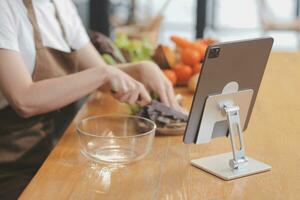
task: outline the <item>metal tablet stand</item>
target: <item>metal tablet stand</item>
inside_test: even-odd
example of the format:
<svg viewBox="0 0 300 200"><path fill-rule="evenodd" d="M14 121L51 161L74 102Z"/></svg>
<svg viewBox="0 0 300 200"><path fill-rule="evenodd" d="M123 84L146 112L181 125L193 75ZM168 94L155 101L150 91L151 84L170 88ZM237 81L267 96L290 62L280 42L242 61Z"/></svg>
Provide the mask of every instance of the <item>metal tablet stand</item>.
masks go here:
<svg viewBox="0 0 300 200"><path fill-rule="evenodd" d="M245 90L236 92L224 94L212 95L207 98L200 126L197 140L197 144L209 142L213 136L214 126L216 122L226 120L229 128L229 135L231 143L232 152L208 157L194 160L191 161L192 165L197 167L212 174L225 180L229 180L270 170L271 166L246 156L243 134L243 128L251 102L253 91L251 90Z"/></svg>

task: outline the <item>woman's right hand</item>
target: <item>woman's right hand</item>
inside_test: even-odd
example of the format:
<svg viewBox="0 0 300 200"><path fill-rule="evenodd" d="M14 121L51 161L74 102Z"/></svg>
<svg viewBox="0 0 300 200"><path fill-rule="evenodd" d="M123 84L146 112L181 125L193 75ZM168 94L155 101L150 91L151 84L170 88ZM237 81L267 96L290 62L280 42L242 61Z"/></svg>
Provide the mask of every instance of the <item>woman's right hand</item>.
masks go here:
<svg viewBox="0 0 300 200"><path fill-rule="evenodd" d="M135 103L135 102L145 104L151 101L150 97L144 86L139 82L120 70L114 67L106 65L102 59L98 52L90 42L87 46L79 50L78 55L81 70L89 69L94 67L99 68L99 73L98 77L105 79L103 83L102 80L100 84L100 89L108 89L114 93L114 96L122 102Z"/></svg>
<svg viewBox="0 0 300 200"><path fill-rule="evenodd" d="M138 103L144 105L151 102L151 98L149 94L145 88L143 84L137 81L125 73L118 69L113 67L108 66L106 69L107 78L106 81L105 88L109 88L112 92L115 98L116 98L122 102L131 103L129 104Z"/></svg>

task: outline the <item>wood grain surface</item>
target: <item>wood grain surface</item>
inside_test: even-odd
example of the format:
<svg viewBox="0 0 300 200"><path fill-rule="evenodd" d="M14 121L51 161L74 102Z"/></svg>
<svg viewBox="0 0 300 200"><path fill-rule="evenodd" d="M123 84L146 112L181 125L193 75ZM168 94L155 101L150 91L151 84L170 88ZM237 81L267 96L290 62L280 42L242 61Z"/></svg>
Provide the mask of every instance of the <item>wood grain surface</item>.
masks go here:
<svg viewBox="0 0 300 200"><path fill-rule="evenodd" d="M230 181L224 181L197 168L192 167L189 160L206 156L231 151L229 139L221 138L214 140L208 144L200 145L187 145L182 143L182 136L156 136L152 151L145 159L129 165L121 166L113 166L94 163L88 160L80 154L75 128L76 122L84 117L93 115L117 113L128 113L128 109L124 104L120 104L109 95L99 93L95 93L80 111L44 164L24 191L20 199L36 200L59 199L90 200L94 199L105 200L203 200L222 200L231 199L255 200L300 199L300 193L300 57L300 53L273 53L269 61L249 126L245 133L246 153L254 158L270 164L273 169L269 172L263 173ZM180 88L176 91L184 95L184 104L186 108L190 107L193 95L184 88Z"/></svg>

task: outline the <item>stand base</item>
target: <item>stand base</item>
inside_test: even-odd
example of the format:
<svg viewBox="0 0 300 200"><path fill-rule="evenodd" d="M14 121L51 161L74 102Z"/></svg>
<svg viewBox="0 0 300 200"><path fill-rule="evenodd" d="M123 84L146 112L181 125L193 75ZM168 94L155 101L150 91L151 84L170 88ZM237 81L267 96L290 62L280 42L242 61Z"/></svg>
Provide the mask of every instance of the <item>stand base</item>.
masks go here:
<svg viewBox="0 0 300 200"><path fill-rule="evenodd" d="M250 175L267 171L271 170L271 166L270 166L266 164L248 157L248 164L242 168L238 169L231 169L229 166L229 160L233 158L232 152L213 156L197 159L191 161L192 165L199 168L220 178L224 180L230 180Z"/></svg>

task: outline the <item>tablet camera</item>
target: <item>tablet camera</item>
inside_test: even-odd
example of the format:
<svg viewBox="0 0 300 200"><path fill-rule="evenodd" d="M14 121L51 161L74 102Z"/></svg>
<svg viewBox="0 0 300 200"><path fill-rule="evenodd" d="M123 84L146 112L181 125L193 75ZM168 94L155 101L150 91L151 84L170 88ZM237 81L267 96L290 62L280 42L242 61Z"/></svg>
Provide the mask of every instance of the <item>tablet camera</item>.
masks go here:
<svg viewBox="0 0 300 200"><path fill-rule="evenodd" d="M217 58L219 56L220 52L220 47L213 47L209 50L209 54L208 57L211 58Z"/></svg>

